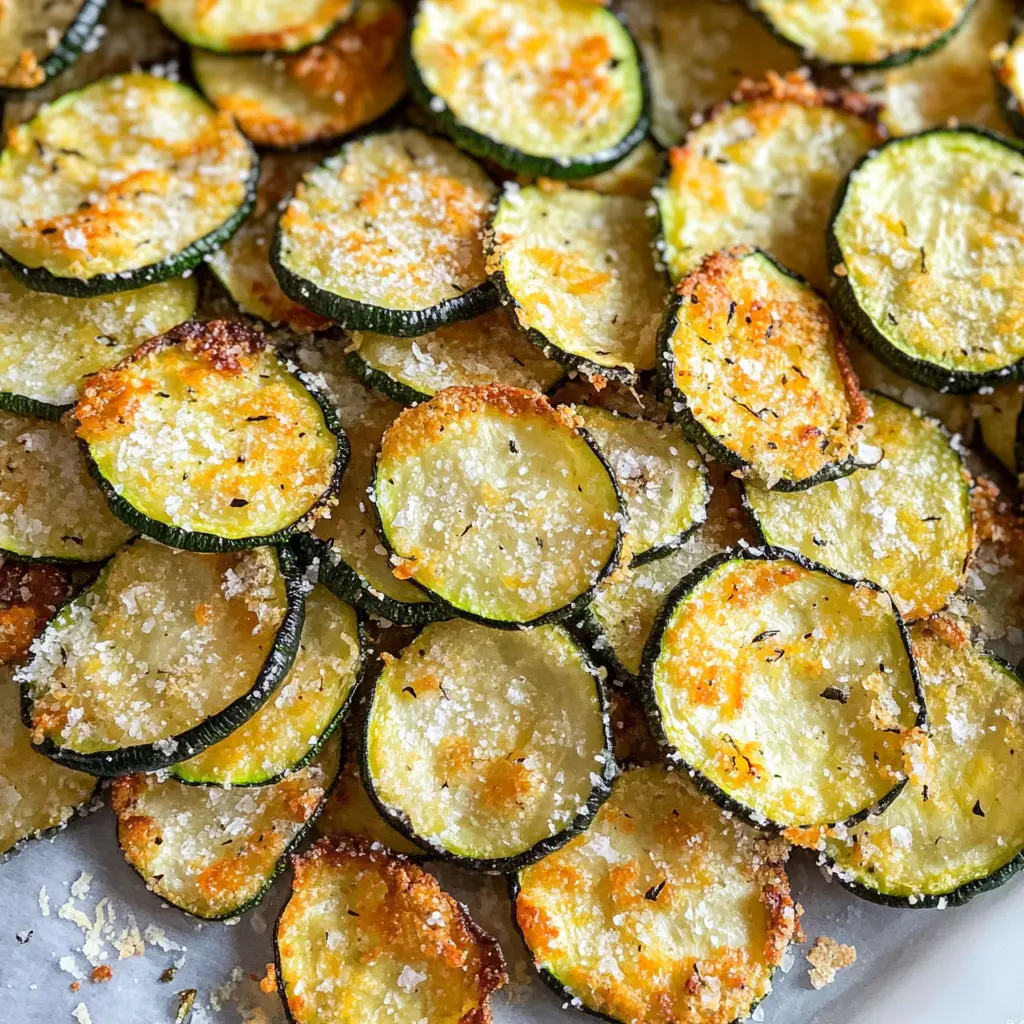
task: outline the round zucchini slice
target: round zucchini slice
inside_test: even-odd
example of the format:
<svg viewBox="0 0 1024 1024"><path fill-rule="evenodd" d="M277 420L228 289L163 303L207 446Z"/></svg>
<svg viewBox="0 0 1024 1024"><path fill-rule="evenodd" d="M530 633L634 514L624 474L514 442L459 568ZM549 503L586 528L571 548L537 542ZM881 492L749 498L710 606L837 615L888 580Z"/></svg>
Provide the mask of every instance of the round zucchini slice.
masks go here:
<svg viewBox="0 0 1024 1024"><path fill-rule="evenodd" d="M4 467L0 492L0 551L23 558L75 562L93 562L107 558L131 538L133 531L111 513L100 489L91 474L78 444L61 423L36 420L0 410L0 466Z"/></svg>
<svg viewBox="0 0 1024 1024"><path fill-rule="evenodd" d="M616 772L607 701L601 681L581 649L560 625L510 633L458 620L427 626L397 659L389 660L374 684L367 711L362 776L375 803L392 825L431 854L476 870L509 872L561 846L586 827L605 798Z"/></svg>
<svg viewBox="0 0 1024 1024"><path fill-rule="evenodd" d="M105 777L157 770L189 758L228 735L252 717L287 674L298 650L303 618L303 577L286 549L265 548L220 556L180 552L145 539L129 544L108 561L98 578L60 611L32 647L32 658L16 675L23 688L23 715L35 746L56 761Z"/></svg>
<svg viewBox="0 0 1024 1024"><path fill-rule="evenodd" d="M797 74L783 79L770 74L767 84L741 86L733 101L719 105L688 134L683 145L671 150L668 175L656 195L661 214L665 262L676 281L694 270L708 253L742 243L758 246L820 288L828 282L825 234L835 193L859 157L886 137L869 103L856 94L819 89Z"/></svg>
<svg viewBox="0 0 1024 1024"><path fill-rule="evenodd" d="M311 764L272 785L239 789L191 786L155 775L133 775L115 780L111 792L111 805L117 820L118 841L125 858L155 895L193 916L210 921L233 917L258 904L284 865L285 856L309 831L340 768L340 741L334 737Z"/></svg>
<svg viewBox="0 0 1024 1024"><path fill-rule="evenodd" d="M633 769L620 776L589 830L562 849L520 872L515 880L515 919L542 979L563 998L607 1020L626 1022L714 1024L746 1017L771 990L771 978L794 934L797 918L780 850L746 825L723 813L680 774L659 766Z"/></svg>
<svg viewBox="0 0 1024 1024"><path fill-rule="evenodd" d="M31 289L79 297L129 290L184 274L228 238L251 211L258 169L256 154L228 115L218 115L190 88L153 75L139 72L108 78L67 94L41 110L33 120L11 131L0 159L0 248L9 268Z"/></svg>
<svg viewBox="0 0 1024 1024"><path fill-rule="evenodd" d="M1024 385L1015 383L997 388L991 395L977 398L976 410L981 439L989 451L1017 480L1024 466Z"/></svg>
<svg viewBox="0 0 1024 1024"><path fill-rule="evenodd" d="M102 14L107 0L60 0L42 4L35 0L8 0L0 10L0 94L10 91L15 93L37 88L58 75L77 60L82 48L90 38Z"/></svg>
<svg viewBox="0 0 1024 1024"><path fill-rule="evenodd" d="M797 556L765 557L755 548L715 555L685 579L670 596L644 651L643 680L652 730L672 761L684 766L714 799L760 828L855 822L894 800L905 784L904 751L925 721L924 701L905 628L891 597L874 584L851 580Z"/></svg>
<svg viewBox="0 0 1024 1024"><path fill-rule="evenodd" d="M278 918L274 937L278 986L290 1020L297 1024L365 1024L368 1008L386 1007L386 1019L393 1024L488 1024L491 1020L490 995L508 981L499 944L476 925L465 908L440 887L435 878L403 857L392 855L373 845L344 837L321 838L310 850L291 859L294 873L290 898Z"/></svg>
<svg viewBox="0 0 1024 1024"><path fill-rule="evenodd" d="M611 168L639 145L649 128L649 102L645 69L635 43L624 23L607 6L582 0L422 0L415 15L410 43L411 92L462 148L516 172L558 179L582 178Z"/></svg>
<svg viewBox="0 0 1024 1024"><path fill-rule="evenodd" d="M765 543L773 547L791 550L848 576L870 579L888 590L903 616L909 620L923 618L944 607L963 584L974 541L970 495L971 481L960 455L942 426L906 406L879 395L870 395L867 419L861 430L861 449L879 449L880 460L842 480L824 483L794 496L747 485L745 499Z"/></svg>
<svg viewBox="0 0 1024 1024"><path fill-rule="evenodd" d="M346 714L360 676L363 662L358 616L354 610L321 585L316 585L305 600L305 615L299 645L292 668L254 716L228 736L189 760L174 765L169 771L181 781L196 784L232 786L264 785L278 781L287 773L305 766L315 757Z"/></svg>
<svg viewBox="0 0 1024 1024"><path fill-rule="evenodd" d="M385 433L375 467L374 497L383 539L392 553L393 572L401 579L411 579L460 615L503 628L522 628L569 616L588 602L594 589L617 564L621 540L621 506L617 487L606 464L569 409L555 409L537 392L492 385L473 388L449 388L422 405L405 410Z"/></svg>
<svg viewBox="0 0 1024 1024"><path fill-rule="evenodd" d="M482 168L448 142L411 128L369 135L349 143L305 176L279 221L270 261L284 292L295 301L349 329L401 336L418 336L456 320L470 319L496 305L497 294L486 276L482 234L495 187Z"/></svg>
<svg viewBox="0 0 1024 1024"><path fill-rule="evenodd" d="M405 95L406 85L403 71L402 46L407 25L405 14L398 0L362 0L352 19L337 28L320 43L297 55L228 56L197 49L192 52L192 70L202 91L218 109L232 114L243 132L257 145L283 148L318 143L343 136L378 119Z"/></svg>
<svg viewBox="0 0 1024 1024"><path fill-rule="evenodd" d="M700 453L685 437L678 426L625 416L597 407L575 405L573 410L607 461L623 498L627 518L625 543L635 565L661 557L680 546L692 532L704 522L711 489Z"/></svg>
<svg viewBox="0 0 1024 1024"><path fill-rule="evenodd" d="M1018 17L1014 22L1013 31L1008 43L1003 44L994 51L993 69L1003 97L1004 113L1009 123L1017 135L1024 136L1024 78L1024 21Z"/></svg>
<svg viewBox="0 0 1024 1024"><path fill-rule="evenodd" d="M838 202L828 238L833 274L833 292L838 310L875 354L903 375L941 391L971 392L1024 372L1024 238L1020 234L1024 212L1024 151L1005 139L971 128L936 130L892 141L866 157L850 175Z"/></svg>
<svg viewBox="0 0 1024 1024"><path fill-rule="evenodd" d="M548 359L529 342L510 314L500 308L483 314L473 320L449 325L414 339L359 332L353 333L349 365L366 383L399 402L413 404L424 401L449 386L472 386L495 383L547 392L556 387L566 376L560 364Z"/></svg>
<svg viewBox="0 0 1024 1024"><path fill-rule="evenodd" d="M849 362L841 329L827 303L802 279L788 272L763 251L740 248L710 255L680 283L666 312L659 338L659 372L665 397L672 401L672 412L693 442L708 450L715 459L772 489L792 491L848 474L854 469L855 426L863 418L863 400Z"/></svg>
<svg viewBox="0 0 1024 1024"><path fill-rule="evenodd" d="M841 884L865 899L891 906L956 906L1004 883L1024 865L1024 814L1017 796L1024 784L1024 680L1011 668L970 641L966 625L943 616L914 626L911 635L932 723L911 783L887 809L855 827L824 839L824 858Z"/></svg>
<svg viewBox="0 0 1024 1024"><path fill-rule="evenodd" d="M545 354L589 376L608 376L632 381L638 372L654 368L656 331L666 295L666 281L654 262L656 229L645 200L572 189L555 190L511 186L502 195L492 221L488 267L505 304L514 314L529 337Z"/></svg>
<svg viewBox="0 0 1024 1024"><path fill-rule="evenodd" d="M914 0L845 0L839 2L809 3L804 0L750 0L751 5L775 34L798 50L804 57L820 63L853 68L882 68L905 64L944 46L958 30L973 7L974 0L929 0L925 4Z"/></svg>
<svg viewBox="0 0 1024 1024"><path fill-rule="evenodd" d="M269 345L265 337L243 321L188 322L138 349L129 359L93 378L75 409L77 430L112 510L128 524L170 546L205 552L236 550L280 542L311 521L336 490L348 456L347 440L328 402L307 376L290 368Z"/></svg>

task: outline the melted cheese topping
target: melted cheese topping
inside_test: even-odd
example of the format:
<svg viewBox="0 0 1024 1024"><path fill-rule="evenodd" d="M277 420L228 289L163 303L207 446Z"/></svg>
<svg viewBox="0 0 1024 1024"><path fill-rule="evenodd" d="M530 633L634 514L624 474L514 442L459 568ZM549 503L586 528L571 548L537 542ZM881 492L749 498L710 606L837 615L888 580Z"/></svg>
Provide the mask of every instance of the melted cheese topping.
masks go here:
<svg viewBox="0 0 1024 1024"><path fill-rule="evenodd" d="M142 72L99 81L46 107L31 122L11 131L0 161L0 249L27 267L44 269L57 276L88 280L135 270L172 258L219 228L245 204L255 156L228 114L216 114L189 88Z"/></svg>
<svg viewBox="0 0 1024 1024"><path fill-rule="evenodd" d="M603 154L617 145L634 129L643 111L643 85L635 46L622 24L603 5L585 0L425 0L419 5L411 40L411 56L426 87L465 126L490 139L526 154L570 160Z"/></svg>
<svg viewBox="0 0 1024 1024"><path fill-rule="evenodd" d="M42 84L47 77L42 63L54 52L85 6L88 0L54 0L44 5L35 0L6 0L0 7L0 87L19 89L31 89Z"/></svg>
<svg viewBox="0 0 1024 1024"><path fill-rule="evenodd" d="M871 397L869 417L861 432L861 444L877 451L881 461L842 480L820 484L798 494L783 494L749 486L746 496L768 543L797 551L839 572L872 580L890 591L902 614L909 619L922 618L943 607L964 581L967 559L973 548L970 484L959 455L939 426L910 409L877 395Z"/></svg>
<svg viewBox="0 0 1024 1024"><path fill-rule="evenodd" d="M272 549L264 548L236 555L206 555L178 551L141 539L121 550L109 561L95 583L64 607L33 645L33 660L19 672L19 681L31 689L34 742L50 739L58 746L85 753L153 743L162 752L172 753L177 746L175 737L205 721L251 691L276 639L287 610L285 586Z"/></svg>
<svg viewBox="0 0 1024 1024"><path fill-rule="evenodd" d="M787 826L844 821L885 797L903 778L903 735L914 726L917 705L909 658L889 595L787 562L745 559L723 562L678 601L668 618L649 674L666 736L680 758L749 810L753 818Z"/></svg>
<svg viewBox="0 0 1024 1024"><path fill-rule="evenodd" d="M981 373L1002 370L1024 358L1024 156L1000 142L972 133L941 132L890 144L854 172L833 228L845 264L846 278L861 309L890 343L911 357L943 368Z"/></svg>
<svg viewBox="0 0 1024 1024"><path fill-rule="evenodd" d="M997 388L992 395L976 398L976 413L982 441L988 449L1010 473L1016 476L1021 469L1017 455L1018 424L1024 407L1024 387L1017 382Z"/></svg>
<svg viewBox="0 0 1024 1024"><path fill-rule="evenodd" d="M548 971L588 1009L619 1021L643 1021L647 1024L725 1024L745 1016L771 990L771 976L793 934L796 918L785 871L768 845L752 828L724 815L679 774L655 767L636 769L621 776L589 829L562 849L520 872L515 916L537 966Z"/></svg>
<svg viewBox="0 0 1024 1024"><path fill-rule="evenodd" d="M566 607L596 584L614 558L619 536L620 505L610 473L579 432L569 412L554 409L537 393L493 385L473 389L449 388L428 402L403 412L384 436L377 465L376 500L383 530L395 554L399 576L413 579L458 608L494 621L525 623Z"/></svg>
<svg viewBox="0 0 1024 1024"><path fill-rule="evenodd" d="M402 61L402 43L406 29L406 15L396 0L363 0L352 19L338 27L323 41L296 55L225 56L202 50L192 51L192 68L203 91L218 108L233 114L243 132L257 144L281 147L303 145L344 135L377 119L398 102L406 90Z"/></svg>
<svg viewBox="0 0 1024 1024"><path fill-rule="evenodd" d="M550 191L533 187L506 189L493 222L494 251L489 261L491 273L500 273L515 304L515 313L522 327L539 332L556 349L604 368L620 367L632 372L654 368L655 338L665 296L665 281L655 265L654 246L655 227L644 200L569 189Z"/></svg>
<svg viewBox="0 0 1024 1024"><path fill-rule="evenodd" d="M840 330L827 303L806 285L776 266L762 253L741 250L711 255L680 284L674 325L665 350L673 382L690 415L724 449L718 455L771 487L780 481L803 481L846 460L851 455L853 427L860 418L860 397L847 360Z"/></svg>
<svg viewBox="0 0 1024 1024"><path fill-rule="evenodd" d="M295 859L292 894L277 923L277 937L283 989L290 1016L299 1024L421 1024L486 1024L490 1020L489 997L507 981L499 945L475 925L465 909L441 888L435 878L409 862L362 843L338 838L318 842L311 850Z"/></svg>

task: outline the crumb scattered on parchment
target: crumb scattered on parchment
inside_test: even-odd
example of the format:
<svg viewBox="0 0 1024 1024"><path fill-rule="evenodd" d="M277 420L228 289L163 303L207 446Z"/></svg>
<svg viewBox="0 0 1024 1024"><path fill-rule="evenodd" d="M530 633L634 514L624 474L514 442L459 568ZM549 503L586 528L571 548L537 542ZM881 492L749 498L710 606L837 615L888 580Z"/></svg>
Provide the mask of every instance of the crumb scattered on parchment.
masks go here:
<svg viewBox="0 0 1024 1024"><path fill-rule="evenodd" d="M834 982L837 971L853 964L856 960L856 950L853 946L839 943L832 938L818 935L812 948L806 955L807 961L812 965L808 973L811 984L816 990Z"/></svg>
<svg viewBox="0 0 1024 1024"><path fill-rule="evenodd" d="M94 968L90 973L89 980L93 983L105 983L110 981L113 976L112 968L107 964L102 964Z"/></svg>
<svg viewBox="0 0 1024 1024"><path fill-rule="evenodd" d="M265 975L259 982L261 991L266 994L271 994L277 991L277 983L276 968L274 963L267 963Z"/></svg>
<svg viewBox="0 0 1024 1024"><path fill-rule="evenodd" d="M84 1002L79 1002L70 1015L80 1024L92 1024L92 1019L88 1009Z"/></svg>

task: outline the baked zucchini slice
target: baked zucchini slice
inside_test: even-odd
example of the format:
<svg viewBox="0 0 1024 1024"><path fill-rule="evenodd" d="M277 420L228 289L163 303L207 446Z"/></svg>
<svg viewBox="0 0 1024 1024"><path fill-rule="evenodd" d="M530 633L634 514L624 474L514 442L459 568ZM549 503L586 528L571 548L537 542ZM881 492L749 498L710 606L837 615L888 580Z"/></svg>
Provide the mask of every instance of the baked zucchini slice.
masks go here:
<svg viewBox="0 0 1024 1024"><path fill-rule="evenodd" d="M1024 385L1013 383L996 389L990 394L979 396L976 402L976 413L981 439L988 450L1013 477L1015 481L1019 479L1024 461Z"/></svg>
<svg viewBox="0 0 1024 1024"><path fill-rule="evenodd" d="M771 990L771 978L796 930L797 917L785 870L783 852L694 790L683 775L658 766L633 769L621 775L590 828L564 848L520 872L514 882L515 919L542 979L567 1001L611 1021L628 1022L714 1024L746 1017Z"/></svg>
<svg viewBox="0 0 1024 1024"><path fill-rule="evenodd" d="M850 175L839 199L828 237L834 300L840 313L881 359L905 376L941 391L970 392L1024 373L1024 237L1019 236L1024 200L1024 149L1006 139L972 128L945 128L893 140L865 158Z"/></svg>
<svg viewBox="0 0 1024 1024"><path fill-rule="evenodd" d="M174 547L205 552L226 551L278 543L309 523L337 488L348 457L347 440L327 399L301 371L294 372L269 344L266 337L244 321L189 322L144 345L121 364L92 378L75 409L77 432L114 514L144 533Z"/></svg>
<svg viewBox="0 0 1024 1024"><path fill-rule="evenodd" d="M228 115L218 115L189 87L149 74L137 72L101 80L64 96L41 110L31 121L9 132L0 160L0 248L8 266L30 289L77 297L129 290L184 274L229 237L251 210L258 169L257 155Z"/></svg>
<svg viewBox="0 0 1024 1024"><path fill-rule="evenodd" d="M352 19L338 27L321 42L298 54L273 57L222 55L198 49L192 51L192 70L202 91L218 109L232 114L243 132L257 145L281 148L318 143L337 138L377 120L405 95L402 49L407 23L403 7L395 0L362 0Z"/></svg>
<svg viewBox="0 0 1024 1024"><path fill-rule="evenodd" d="M704 522L711 489L700 453L685 437L678 426L621 415L605 409L575 404L573 411L607 461L622 496L626 511L625 544L635 565L661 557L680 546L692 532Z"/></svg>
<svg viewBox="0 0 1024 1024"><path fill-rule="evenodd" d="M107 558L131 538L133 531L111 513L75 439L61 423L37 420L0 410L0 542L0 552L22 558L64 562L93 562Z"/></svg>
<svg viewBox="0 0 1024 1024"><path fill-rule="evenodd" d="M372 799L393 827L431 854L476 870L508 872L540 858L585 829L606 797L616 772L606 694L597 673L581 649L560 625L510 632L458 620L427 626L397 658L389 660L373 685L366 715L362 775Z"/></svg>
<svg viewBox="0 0 1024 1024"><path fill-rule="evenodd" d="M971 642L966 624L943 616L914 626L911 635L932 723L911 783L886 810L851 829L823 839L824 858L840 883L865 899L891 906L935 907L961 905L980 893L1000 886L1024 865L1024 814L1016 796L1024 783L1024 680L1006 664Z"/></svg>
<svg viewBox="0 0 1024 1024"><path fill-rule="evenodd" d="M680 583L667 602L644 652L643 683L652 730L671 760L686 768L704 790L723 806L761 828L855 822L894 800L905 784L904 752L925 722L924 702L905 627L892 598L873 583L855 581L795 555L777 556L752 548L714 556Z"/></svg>
<svg viewBox="0 0 1024 1024"><path fill-rule="evenodd" d="M224 739L191 758L170 767L171 774L185 783L228 786L264 785L279 781L285 774L303 767L314 758L346 714L362 671L363 659L359 620L355 610L318 584L305 599L305 615L299 645L292 668L254 716Z"/></svg>
<svg viewBox="0 0 1024 1024"><path fill-rule="evenodd" d="M77 60L82 48L90 38L101 16L107 0L59 0L42 4L35 0L9 0L0 11L0 94L35 89L58 75Z"/></svg>
<svg viewBox="0 0 1024 1024"><path fill-rule="evenodd" d="M486 276L482 235L495 187L483 169L445 140L408 128L368 135L348 143L304 177L280 219L270 261L284 292L293 300L347 328L399 336L418 336L456 320L473 318L496 304L498 296Z"/></svg>
<svg viewBox="0 0 1024 1024"><path fill-rule="evenodd" d="M671 151L667 175L656 196L660 210L665 262L676 281L694 270L708 253L742 243L758 246L820 288L828 282L825 234L835 193L860 156L885 138L874 108L860 95L817 88L808 80L794 73L784 79L770 73L766 84L743 84L730 102L720 104L687 135L683 144Z"/></svg>
<svg viewBox="0 0 1024 1024"><path fill-rule="evenodd" d="M60 763L106 777L156 770L190 758L235 730L256 713L289 671L298 649L303 619L304 582L299 565L287 549L264 548L219 556L181 552L142 538L126 546L107 562L97 580L66 604L32 646L32 658L15 676L23 688L23 716L37 748Z"/></svg>
<svg viewBox="0 0 1024 1024"><path fill-rule="evenodd" d="M501 628L522 628L570 616L589 601L594 589L617 564L621 540L621 504L615 481L602 457L569 409L554 408L538 393L493 384L474 388L448 388L426 403L405 410L385 433L376 462L373 495L383 540L390 551L394 574L412 580L455 613Z"/></svg>
<svg viewBox="0 0 1024 1024"><path fill-rule="evenodd" d="M565 371L560 364L548 359L529 342L510 314L501 308L487 312L472 320L453 324L413 339L359 332L353 333L349 359L350 367L364 382L399 402L413 404L429 399L446 387L497 383L549 393L565 378Z"/></svg>
<svg viewBox="0 0 1024 1024"><path fill-rule="evenodd" d="M764 252L742 247L710 255L680 283L665 314L659 337L659 380L675 417L691 439L719 461L773 489L794 491L850 473L855 467L856 426L863 418L863 400L848 360L841 328L826 302L804 280L790 273Z"/></svg>
<svg viewBox="0 0 1024 1024"><path fill-rule="evenodd" d="M1008 42L997 48L993 54L993 69L1002 94L1004 111L1007 120L1017 135L1024 136L1024 20L1018 17L1014 21L1012 34Z"/></svg>
<svg viewBox="0 0 1024 1024"><path fill-rule="evenodd" d="M572 189L555 190L509 186L499 200L492 222L488 268L505 304L512 311L527 335L546 355L588 375L633 380L638 372L654 368L656 332L666 293L666 280L655 264L656 227L645 200Z"/></svg>
<svg viewBox="0 0 1024 1024"><path fill-rule="evenodd" d="M156 775L133 775L115 780L111 792L111 805L117 820L118 841L125 858L155 895L191 915L208 921L234 917L259 903L284 865L285 855L308 833L340 768L340 740L334 737L311 764L268 786L242 788L196 787Z"/></svg>
<svg viewBox="0 0 1024 1024"><path fill-rule="evenodd" d="M748 484L744 498L765 544L794 551L848 576L870 579L888 590L903 616L909 620L923 618L944 607L963 584L974 543L969 476L958 451L940 424L899 403L876 394L868 396L868 417L860 432L862 449L879 449L880 461L841 480L821 484L797 495L773 492Z"/></svg>
<svg viewBox="0 0 1024 1024"><path fill-rule="evenodd" d="M465 908L442 889L434 877L407 860L368 843L343 837L321 838L310 850L291 859L294 873L290 898L278 918L274 937L278 986L290 1020L297 1024L364 1024L368 1008L382 1008L391 1024L490 1024L490 995L508 981L499 944L476 925Z"/></svg>
<svg viewBox="0 0 1024 1024"><path fill-rule="evenodd" d="M611 168L643 141L649 126L649 100L645 70L638 49L623 21L606 6L582 0L424 0L417 8L410 41L409 75L412 93L462 148L512 171L557 179L585 177Z"/></svg>
<svg viewBox="0 0 1024 1024"><path fill-rule="evenodd" d="M749 0L752 7L777 36L795 48L806 58L819 63L857 69L891 67L908 63L944 46L961 26L973 7L974 0L854 0L844 2L808 3L804 0Z"/></svg>

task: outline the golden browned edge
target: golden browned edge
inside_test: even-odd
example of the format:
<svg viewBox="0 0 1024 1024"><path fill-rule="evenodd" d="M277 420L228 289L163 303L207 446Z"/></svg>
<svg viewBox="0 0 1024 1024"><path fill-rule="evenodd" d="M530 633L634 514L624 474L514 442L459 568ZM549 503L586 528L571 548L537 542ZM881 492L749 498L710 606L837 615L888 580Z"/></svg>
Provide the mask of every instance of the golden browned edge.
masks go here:
<svg viewBox="0 0 1024 1024"><path fill-rule="evenodd" d="M16 662L28 654L31 643L60 606L72 595L72 581L68 573L57 567L43 564L29 565L6 560L0 566L0 666Z"/></svg>

